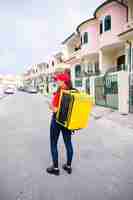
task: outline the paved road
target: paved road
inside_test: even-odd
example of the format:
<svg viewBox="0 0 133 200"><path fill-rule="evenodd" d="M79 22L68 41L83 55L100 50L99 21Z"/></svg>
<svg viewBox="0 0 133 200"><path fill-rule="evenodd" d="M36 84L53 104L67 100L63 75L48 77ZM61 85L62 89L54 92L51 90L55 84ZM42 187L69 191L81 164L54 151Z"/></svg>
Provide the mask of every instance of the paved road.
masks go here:
<svg viewBox="0 0 133 200"><path fill-rule="evenodd" d="M44 97L38 95L26 94L21 92L0 100L0 128L1 126L0 137L0 200L81 200L133 200L133 130L119 127L107 120L102 121L102 119L98 120L91 119L90 122L89 129L84 130L76 136L73 136L74 149L77 154L74 159L73 166L73 175L68 175L62 171L59 177L49 175L45 172L45 168L49 165L50 161L49 150L49 132L50 114ZM64 152L62 146L62 138L61 136L59 146L61 152ZM59 163L61 164L65 159L65 153L61 153L60 156L64 160Z"/></svg>

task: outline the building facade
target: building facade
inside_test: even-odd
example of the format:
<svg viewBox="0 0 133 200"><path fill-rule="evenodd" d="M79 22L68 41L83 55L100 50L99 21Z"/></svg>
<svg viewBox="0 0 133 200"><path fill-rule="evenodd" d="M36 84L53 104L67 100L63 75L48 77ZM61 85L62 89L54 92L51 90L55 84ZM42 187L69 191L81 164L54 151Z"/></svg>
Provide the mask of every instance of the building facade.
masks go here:
<svg viewBox="0 0 133 200"><path fill-rule="evenodd" d="M125 24L123 28L124 28L124 29L119 35L120 40L124 42L125 44L126 61L127 67L128 65L129 81L129 102L128 100L129 104L129 112L133 113L133 1L131 0L129 0L127 1L128 9L127 22Z"/></svg>
<svg viewBox="0 0 133 200"><path fill-rule="evenodd" d="M77 26L76 30L67 38L61 43L61 52L58 53L52 56L49 61L49 64L45 66L45 71L42 70L41 66L35 65L31 67L27 70L26 75L28 81L35 85L40 75L45 74L45 89L46 93L52 93L54 89L53 75L61 72L67 69L70 71L73 87L86 92L93 96L97 105L106 106L112 108L118 109L122 113L133 112L133 0L107 0L102 4L95 10L92 18L86 20Z"/></svg>
<svg viewBox="0 0 133 200"><path fill-rule="evenodd" d="M46 84L46 79L48 71L48 67L49 68L47 63L39 63L41 64L36 64L29 66L28 67L28 68L24 74L23 75L23 79L25 87L31 86L37 88L39 92L40 90L41 92L43 91Z"/></svg>
<svg viewBox="0 0 133 200"><path fill-rule="evenodd" d="M128 2L126 1L107 0L94 11L94 17L83 22L78 26L75 32L62 42L63 47L62 49L64 62L70 65L73 83L74 87L87 92L94 96L97 104L114 108L118 109L121 112L127 112L128 108L128 92L123 95L127 97L123 104L122 97L123 80L128 82L128 77L129 65L127 59L127 54L125 48L125 42L120 38L119 34L123 33L125 25L127 24L128 16L132 16L132 11L128 11ZM126 86L126 90L128 90L128 83Z"/></svg>

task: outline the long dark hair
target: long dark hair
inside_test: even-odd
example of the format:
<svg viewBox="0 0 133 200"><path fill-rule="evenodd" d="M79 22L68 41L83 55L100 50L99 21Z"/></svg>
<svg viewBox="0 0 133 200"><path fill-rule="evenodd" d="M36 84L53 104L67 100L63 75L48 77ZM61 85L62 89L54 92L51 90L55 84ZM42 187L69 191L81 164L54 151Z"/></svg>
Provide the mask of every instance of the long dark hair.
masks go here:
<svg viewBox="0 0 133 200"><path fill-rule="evenodd" d="M72 83L72 81L70 79L69 81L65 81L65 85L67 86L68 90L71 90L73 88Z"/></svg>
<svg viewBox="0 0 133 200"><path fill-rule="evenodd" d="M70 80L68 81L64 81L65 85L67 86L67 90L71 90L73 88L72 83L72 81ZM59 86L57 90L57 92L60 92L61 91L61 87Z"/></svg>
<svg viewBox="0 0 133 200"><path fill-rule="evenodd" d="M65 82L65 83L69 90L70 90L74 87L72 85L71 76L70 69L65 69L65 73L67 73L70 78L69 80Z"/></svg>

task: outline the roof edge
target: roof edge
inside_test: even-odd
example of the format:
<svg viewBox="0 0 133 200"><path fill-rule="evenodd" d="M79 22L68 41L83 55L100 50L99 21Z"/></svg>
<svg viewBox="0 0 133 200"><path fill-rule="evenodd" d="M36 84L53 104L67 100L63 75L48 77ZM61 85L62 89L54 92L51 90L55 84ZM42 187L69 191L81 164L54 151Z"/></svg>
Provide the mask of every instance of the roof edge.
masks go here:
<svg viewBox="0 0 133 200"><path fill-rule="evenodd" d="M95 17L91 18L90 18L84 21L77 26L76 31L79 32L80 27L86 23L90 21L92 21L96 19Z"/></svg>
<svg viewBox="0 0 133 200"><path fill-rule="evenodd" d="M75 32L74 32L69 36L62 42L60 43L63 44L64 44L71 38L75 35Z"/></svg>
<svg viewBox="0 0 133 200"><path fill-rule="evenodd" d="M96 19L96 15L99 10L103 7L113 2L115 2L127 8L127 6L123 3L116 0L110 0L106 1L99 6L98 6L94 12L94 14L93 14Z"/></svg>

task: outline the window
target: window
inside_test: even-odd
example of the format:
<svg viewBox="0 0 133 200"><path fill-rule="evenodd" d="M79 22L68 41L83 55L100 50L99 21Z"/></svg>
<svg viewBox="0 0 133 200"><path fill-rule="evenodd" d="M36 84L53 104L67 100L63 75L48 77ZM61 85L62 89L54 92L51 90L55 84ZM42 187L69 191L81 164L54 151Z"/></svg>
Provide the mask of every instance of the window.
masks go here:
<svg viewBox="0 0 133 200"><path fill-rule="evenodd" d="M59 60L60 63L63 62L62 57L60 57Z"/></svg>
<svg viewBox="0 0 133 200"><path fill-rule="evenodd" d="M101 19L100 24L100 34L104 33L103 32L103 21Z"/></svg>
<svg viewBox="0 0 133 200"><path fill-rule="evenodd" d="M75 80L75 87L82 87L82 79L78 80Z"/></svg>
<svg viewBox="0 0 133 200"><path fill-rule="evenodd" d="M84 34L84 44L88 43L88 33L86 31Z"/></svg>
<svg viewBox="0 0 133 200"><path fill-rule="evenodd" d="M104 31L107 31L111 30L111 16L106 16L104 22Z"/></svg>
<svg viewBox="0 0 133 200"><path fill-rule="evenodd" d="M106 16L102 19L100 21L100 34L102 34L104 32L111 30L111 16L109 15L107 16Z"/></svg>
<svg viewBox="0 0 133 200"><path fill-rule="evenodd" d="M54 66L54 61L52 61L52 66Z"/></svg>
<svg viewBox="0 0 133 200"><path fill-rule="evenodd" d="M78 64L75 68L75 75L76 77L80 77L81 73L81 66L79 65Z"/></svg>
<svg viewBox="0 0 133 200"><path fill-rule="evenodd" d="M119 71L123 69L125 68L123 68L125 64L125 55L121 55L123 56L118 57L117 62L117 71Z"/></svg>
<svg viewBox="0 0 133 200"><path fill-rule="evenodd" d="M93 73L93 64L89 63L88 66L88 73Z"/></svg>
<svg viewBox="0 0 133 200"><path fill-rule="evenodd" d="M95 73L98 74L100 73L99 67L99 63L95 63Z"/></svg>

